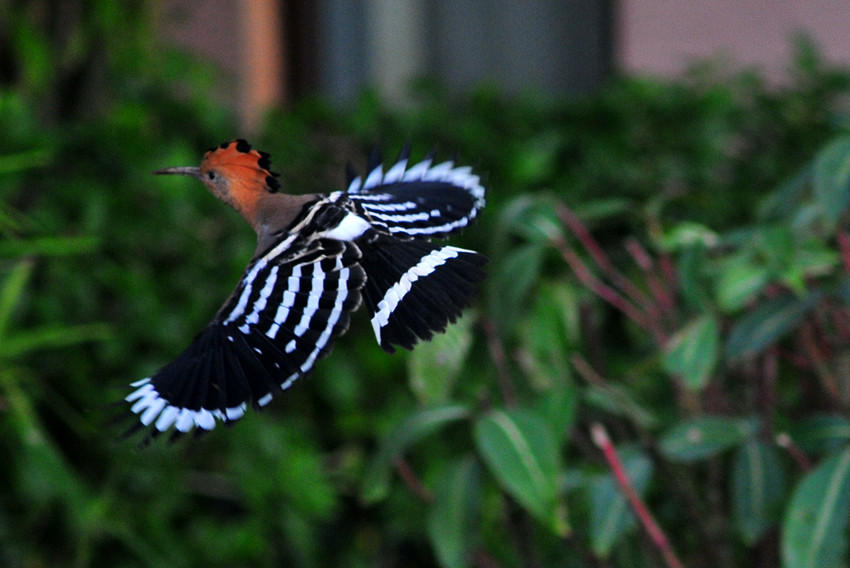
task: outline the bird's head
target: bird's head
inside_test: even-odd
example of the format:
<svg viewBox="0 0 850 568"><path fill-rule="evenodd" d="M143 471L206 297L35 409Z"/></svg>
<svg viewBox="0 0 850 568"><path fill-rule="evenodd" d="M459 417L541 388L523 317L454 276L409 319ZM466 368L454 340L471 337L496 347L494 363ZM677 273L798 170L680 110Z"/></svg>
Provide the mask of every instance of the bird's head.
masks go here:
<svg viewBox="0 0 850 568"><path fill-rule="evenodd" d="M154 174L166 174L187 175L198 179L218 198L236 209L250 224L256 228L259 201L266 194L279 192L281 186L277 178L279 174L272 172L269 154L252 149L248 142L242 139L236 139L212 148L205 153L199 167L174 167L155 170Z"/></svg>

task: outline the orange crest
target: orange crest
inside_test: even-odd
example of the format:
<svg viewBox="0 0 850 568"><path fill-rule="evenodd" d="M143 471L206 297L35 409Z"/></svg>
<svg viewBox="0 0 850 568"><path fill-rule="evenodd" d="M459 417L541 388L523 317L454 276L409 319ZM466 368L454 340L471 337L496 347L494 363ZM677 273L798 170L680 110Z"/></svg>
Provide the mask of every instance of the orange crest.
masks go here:
<svg viewBox="0 0 850 568"><path fill-rule="evenodd" d="M279 174L270 170L271 166L269 154L252 149L251 145L244 138L222 143L222 144L209 150L204 154L200 169L203 178L213 171L215 175L221 175L228 179L232 184L239 186L244 190L255 190L260 189L272 193L279 192L281 185L277 178Z"/></svg>

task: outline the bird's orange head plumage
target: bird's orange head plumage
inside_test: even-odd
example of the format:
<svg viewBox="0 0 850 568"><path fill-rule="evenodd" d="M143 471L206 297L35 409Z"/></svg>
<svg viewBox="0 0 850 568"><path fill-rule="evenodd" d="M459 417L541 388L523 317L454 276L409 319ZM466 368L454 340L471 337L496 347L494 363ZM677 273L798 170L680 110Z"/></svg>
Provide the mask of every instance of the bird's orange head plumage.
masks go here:
<svg viewBox="0 0 850 568"><path fill-rule="evenodd" d="M259 202L266 194L279 192L281 186L277 179L278 174L272 171L269 154L252 149L248 142L242 139L236 139L222 144L209 150L204 154L200 167L179 167L156 170L156 174L174 174L189 175L198 179L217 197L237 210L256 229Z"/></svg>

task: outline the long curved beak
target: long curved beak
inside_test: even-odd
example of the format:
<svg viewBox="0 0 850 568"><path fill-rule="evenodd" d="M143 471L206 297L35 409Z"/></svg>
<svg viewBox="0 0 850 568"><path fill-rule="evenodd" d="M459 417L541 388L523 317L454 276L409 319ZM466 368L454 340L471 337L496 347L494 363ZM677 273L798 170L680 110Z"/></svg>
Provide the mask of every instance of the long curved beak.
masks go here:
<svg viewBox="0 0 850 568"><path fill-rule="evenodd" d="M186 175L200 179L201 176L199 167L170 167L153 171L152 173L156 175Z"/></svg>

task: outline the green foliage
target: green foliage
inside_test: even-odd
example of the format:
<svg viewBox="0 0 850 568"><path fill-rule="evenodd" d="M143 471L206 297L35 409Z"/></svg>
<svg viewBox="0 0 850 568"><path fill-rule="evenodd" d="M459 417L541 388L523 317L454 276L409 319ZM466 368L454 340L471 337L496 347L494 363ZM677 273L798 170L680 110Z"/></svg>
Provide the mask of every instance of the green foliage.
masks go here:
<svg viewBox="0 0 850 568"><path fill-rule="evenodd" d="M253 250L253 236L235 215L187 180L150 178L157 167L196 164L203 149L238 133L232 109L222 109L208 93L221 82L215 70L149 43L149 4L94 1L64 19L54 2L37 11L18 1L0 13L0 280L0 507L0 564L7 566L377 566L659 566L658 544L645 530L645 513L634 515L617 475L590 442L590 424L605 424L633 488L686 566L750 566L755 558L780 558L784 567L846 565L850 391L850 239L848 229L850 143L839 105L850 90L850 76L823 63L810 45L801 42L786 86L769 88L756 74L729 75L702 65L675 82L619 77L591 96L549 104L483 90L455 100L430 83L416 86L412 107L394 110L369 93L344 111L314 100L271 114L254 144L270 152L290 191L323 191L341 187L345 161L361 164L374 143L393 150L409 139L416 155L436 146L487 173L488 208L457 244L484 251L492 259L478 305L444 335L408 354L386 355L374 343L368 323L360 317L314 374L266 408L204 438L138 449L110 422L125 385L152 372L186 345L227 296Z"/></svg>
<svg viewBox="0 0 850 568"><path fill-rule="evenodd" d="M817 468L802 479L793 494L785 517L782 547L784 564L789 567L835 567L846 565L847 543L846 533L848 520L847 510L850 506L850 449L845 449L822 462Z"/></svg>
<svg viewBox="0 0 850 568"><path fill-rule="evenodd" d="M558 498L557 478L560 469L557 445L544 420L530 410L509 410L505 411L493 411L483 416L476 422L474 432L476 448L502 487L524 507L558 534L566 534L569 530L563 517L564 512Z"/></svg>
<svg viewBox="0 0 850 568"><path fill-rule="evenodd" d="M590 482L588 489L590 504L590 512L589 516L591 544L594 554L602 558L608 558L617 544L625 534L634 530L637 521L613 475L609 473L599 474ZM652 477L654 468L651 458L637 447L624 447L620 449L624 470L631 480L638 494L644 494Z"/></svg>
<svg viewBox="0 0 850 568"><path fill-rule="evenodd" d="M786 496L787 488L785 481L784 465L776 447L761 440L752 440L738 448L735 454L732 475L732 499L735 524L745 543L751 546L757 544L776 522Z"/></svg>

